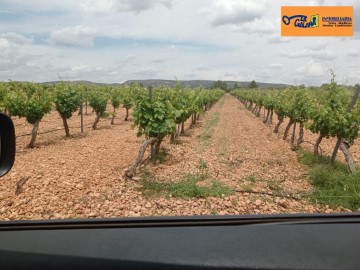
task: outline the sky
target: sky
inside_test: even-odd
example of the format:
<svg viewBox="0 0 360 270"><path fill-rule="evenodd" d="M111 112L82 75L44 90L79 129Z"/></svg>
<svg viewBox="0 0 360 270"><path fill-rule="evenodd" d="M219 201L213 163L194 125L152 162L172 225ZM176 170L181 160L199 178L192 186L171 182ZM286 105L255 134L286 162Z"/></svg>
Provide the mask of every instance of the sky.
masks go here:
<svg viewBox="0 0 360 270"><path fill-rule="evenodd" d="M121 83L127 80L149 79L214 80L256 81L260 82L314 85L330 82L330 69L335 70L337 81L342 84L360 84L360 24L357 20L360 16L360 0L331 0L301 1L301 5L354 5L355 21L354 37L280 37L280 7L284 5L299 5L300 1L288 0L271 1L267 0L73 0L0 0L0 81L14 80L40 82L59 80L85 80L108 83Z"/></svg>

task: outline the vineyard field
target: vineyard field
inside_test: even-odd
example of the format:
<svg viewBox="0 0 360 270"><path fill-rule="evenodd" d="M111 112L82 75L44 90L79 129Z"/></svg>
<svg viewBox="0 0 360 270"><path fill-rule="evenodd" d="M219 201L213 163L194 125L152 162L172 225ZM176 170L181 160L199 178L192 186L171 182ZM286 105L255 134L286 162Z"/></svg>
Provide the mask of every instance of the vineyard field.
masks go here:
<svg viewBox="0 0 360 270"><path fill-rule="evenodd" d="M2 179L0 190L0 220L103 217L182 215L205 215L314 212L329 212L350 211L344 208L317 204L301 196L310 192L312 188L308 181L306 167L298 161L296 152L291 150L289 140L282 140L283 128L287 125L285 120L278 135L272 132L276 121L270 126L262 124L263 114L257 117L247 110L243 104L233 96L226 94L206 112L201 114L198 122L191 127L191 118L185 121L185 135L177 138L174 144L170 143L170 138L166 137L161 146L162 157L155 162L148 161L143 164L138 175L129 180L124 177L124 172L134 161L144 137L136 137L138 129L132 129L133 117L130 122L123 121L127 110L119 108L115 120L115 125L110 125L111 118L101 118L97 130L92 130L91 126L96 116L89 107L89 115L84 115L85 127L85 134L80 134L80 117L76 111L69 121L72 138L65 138L61 119L56 111L46 114L40 124L37 145L34 149L26 148L29 138L25 136L17 138L17 156L15 165L12 171ZM151 182L158 184L178 183L184 180L195 181L199 187L207 188L219 185L217 196L203 197L195 197L178 196L170 191L158 194L155 188L144 189L144 184ZM13 117L17 135L31 132L32 126L23 119ZM356 165L360 167L360 143L358 138L350 149ZM336 139L323 139L321 146L324 155L330 155ZM312 143L316 142L317 136L305 129L304 139ZM28 179L19 194L15 195L17 183L24 178ZM304 149L312 150L312 144L303 144ZM43 134L40 133L57 128L55 132ZM109 103L106 112L111 112L112 108ZM343 160L343 156L338 152L338 159Z"/></svg>

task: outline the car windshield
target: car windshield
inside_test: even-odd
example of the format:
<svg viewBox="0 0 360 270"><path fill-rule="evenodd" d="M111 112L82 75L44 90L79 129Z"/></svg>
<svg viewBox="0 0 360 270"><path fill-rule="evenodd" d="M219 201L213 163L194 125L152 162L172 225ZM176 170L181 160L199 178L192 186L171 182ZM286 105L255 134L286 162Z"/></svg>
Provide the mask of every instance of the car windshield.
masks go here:
<svg viewBox="0 0 360 270"><path fill-rule="evenodd" d="M194 216L265 214L350 212L360 210L360 102L359 25L355 17L360 15L360 2L353 0L275 1L255 0L81 0L77 1L19 0L1 0L0 8L0 111L13 119L16 136L16 159L12 170L0 180L0 221L159 216Z"/></svg>

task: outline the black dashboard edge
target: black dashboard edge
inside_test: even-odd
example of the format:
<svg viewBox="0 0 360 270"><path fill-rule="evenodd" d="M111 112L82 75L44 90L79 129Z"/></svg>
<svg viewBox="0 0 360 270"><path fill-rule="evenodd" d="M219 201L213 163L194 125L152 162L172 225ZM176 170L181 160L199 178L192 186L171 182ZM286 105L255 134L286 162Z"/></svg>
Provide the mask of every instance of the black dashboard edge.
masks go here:
<svg viewBox="0 0 360 270"><path fill-rule="evenodd" d="M25 220L13 221L0 221L0 231L28 230L57 229L86 229L113 228L162 227L177 227L200 226L230 226L264 224L313 224L336 223L356 223L360 222L360 213L352 212L354 213L319 214L288 214L266 215L252 215L230 216L191 216L157 217L127 218L100 218L78 219L48 220L39 220L29 221Z"/></svg>

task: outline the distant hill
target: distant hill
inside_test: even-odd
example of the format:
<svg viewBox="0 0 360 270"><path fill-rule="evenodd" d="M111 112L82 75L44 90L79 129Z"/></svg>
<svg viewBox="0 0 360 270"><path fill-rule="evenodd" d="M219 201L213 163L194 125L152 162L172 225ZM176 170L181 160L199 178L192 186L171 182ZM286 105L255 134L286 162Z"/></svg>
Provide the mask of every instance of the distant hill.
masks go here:
<svg viewBox="0 0 360 270"><path fill-rule="evenodd" d="M129 80L122 84L127 85L129 85L134 82L143 84L145 86L167 86L172 87L176 86L177 82L178 81L172 80L158 80L155 79L151 80ZM202 87L209 88L217 81L209 80L185 80L180 82L182 86L187 86L191 88ZM284 88L290 86L285 84L271 83L267 83L257 82L257 85L262 88ZM228 87L230 88L234 87L234 86L236 82L239 87L244 87L248 86L250 82L228 81L224 81L226 82Z"/></svg>
<svg viewBox="0 0 360 270"><path fill-rule="evenodd" d="M120 86L124 84L116 83L109 84L107 83L97 83L89 81L83 80L78 80L74 81L70 81L77 84L86 85L92 86L93 85L97 85L102 86L106 85L111 86ZM60 81L51 81L49 82L45 82L42 84L46 84L50 85L60 83Z"/></svg>
<svg viewBox="0 0 360 270"><path fill-rule="evenodd" d="M150 80L129 80L123 83L109 83L111 84L103 83L96 83L88 81L83 80L73 81L76 83L87 85L103 85L116 86L129 85L132 83L140 83L146 87L149 86L167 86L172 87L176 86L177 82L176 80L164 80L152 79ZM183 87L187 86L191 88L202 87L206 88L210 88L216 81L210 80L184 80L180 82ZM271 83L267 83L257 82L258 87L263 88L284 88L290 86L285 84ZM250 82L226 81L228 87L233 88L236 82L239 87L244 87L248 86ZM54 84L60 81L53 81L44 83L45 84Z"/></svg>

